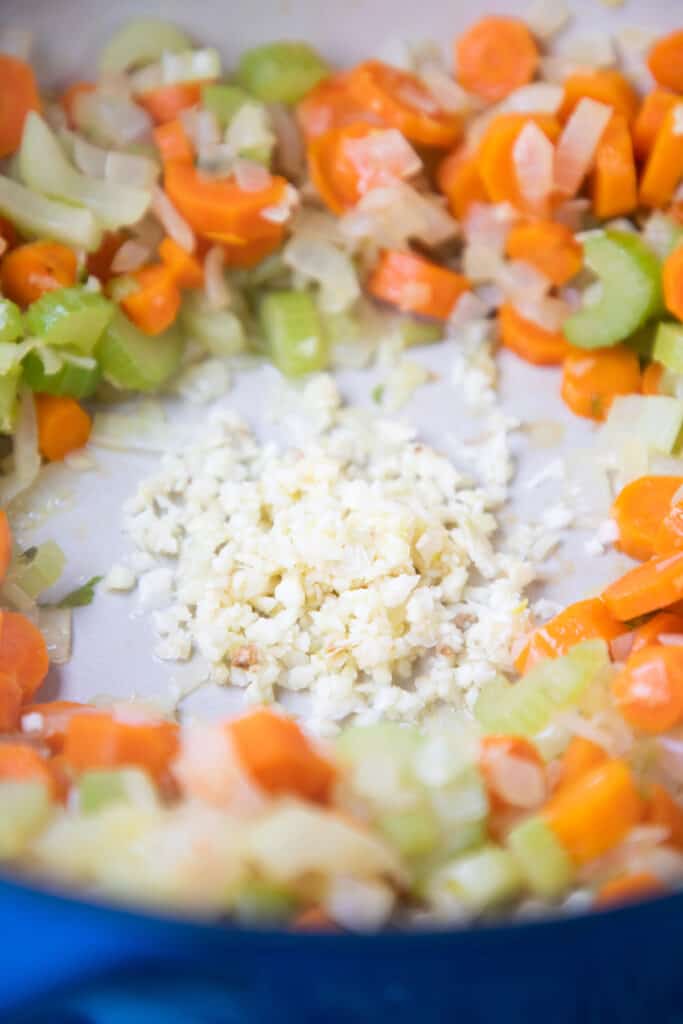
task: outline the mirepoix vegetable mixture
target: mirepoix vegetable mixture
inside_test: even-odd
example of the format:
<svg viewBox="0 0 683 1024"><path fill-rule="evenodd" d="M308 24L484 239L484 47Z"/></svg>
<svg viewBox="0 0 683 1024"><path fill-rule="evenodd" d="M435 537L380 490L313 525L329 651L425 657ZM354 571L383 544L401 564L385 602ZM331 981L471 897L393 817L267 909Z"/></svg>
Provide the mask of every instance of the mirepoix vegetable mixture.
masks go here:
<svg viewBox="0 0 683 1024"><path fill-rule="evenodd" d="M375 353L442 339L455 346L466 327L496 328L502 347L539 366L561 366L561 396L572 410L636 441L645 461L616 497L611 514L614 544L639 563L605 589L533 627L513 655L517 674L484 680L472 709L453 707L413 725L390 722L344 727L337 738L319 742L277 709L257 708L232 721L181 725L140 707L36 701L50 664L46 620L66 611L35 604L61 573L64 559L56 543L16 551L6 513L0 513L0 569L3 605L0 634L0 857L8 868L126 899L306 929L373 929L390 924L454 922L497 913L608 906L681 886L683 875L683 474L678 458L683 417L683 30L629 49L641 72L637 82L620 66L610 41L555 51L552 38L566 18L555 3L530 20L484 16L455 40L451 63L433 46L415 46L347 68L334 68L306 42L275 42L247 51L233 67L167 22L141 21L122 26L100 55L96 74L57 93L41 92L21 33L3 37L0 64L0 428L8 439L0 499L7 507L34 482L44 461L58 461L87 445L96 401L171 390L189 366L246 353L270 360L288 377L368 362ZM61 603L71 607L91 601L96 578ZM652 453L669 457L663 474Z"/></svg>

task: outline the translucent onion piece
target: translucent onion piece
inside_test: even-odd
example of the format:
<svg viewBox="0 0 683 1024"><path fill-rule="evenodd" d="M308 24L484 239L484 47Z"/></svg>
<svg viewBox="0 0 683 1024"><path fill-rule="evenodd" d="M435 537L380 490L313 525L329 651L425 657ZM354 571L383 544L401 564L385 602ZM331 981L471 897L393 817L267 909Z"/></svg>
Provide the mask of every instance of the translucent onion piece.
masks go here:
<svg viewBox="0 0 683 1024"><path fill-rule="evenodd" d="M555 163L555 185L558 191L568 196L575 195L592 166L600 139L612 115L612 107L584 97L577 105L566 124L556 146Z"/></svg>
<svg viewBox="0 0 683 1024"><path fill-rule="evenodd" d="M205 294L209 310L216 311L226 309L230 304L231 298L230 291L224 276L224 253L220 246L215 245L210 248L206 255L204 263Z"/></svg>
<svg viewBox="0 0 683 1024"><path fill-rule="evenodd" d="M122 244L116 253L112 261L111 270L116 274L123 274L132 272L137 270L150 261L152 253L151 249L142 243L134 240L128 240Z"/></svg>
<svg viewBox="0 0 683 1024"><path fill-rule="evenodd" d="M299 237L295 235L285 248L283 254L285 264L301 274L308 281L314 281L320 285L320 305L323 311L329 313L339 313L349 308L360 295L360 288L355 268L350 258L330 242L305 236Z"/></svg>
<svg viewBox="0 0 683 1024"><path fill-rule="evenodd" d="M368 189L390 185L397 180L411 178L423 168L421 159L402 133L395 129L388 129L384 131L378 131L361 138L347 140L345 146L345 154L354 166L358 175L359 191L364 194Z"/></svg>
<svg viewBox="0 0 683 1024"><path fill-rule="evenodd" d="M535 123L530 121L524 125L513 146L513 161L517 180L521 194L531 209L540 214L544 211L553 188L554 170L554 145Z"/></svg>
<svg viewBox="0 0 683 1024"><path fill-rule="evenodd" d="M153 189L151 209L163 227L167 235L174 239L182 248L189 252L194 252L196 242L194 231L177 210L163 189L157 186Z"/></svg>
<svg viewBox="0 0 683 1024"><path fill-rule="evenodd" d="M70 660L72 649L72 614L71 609L52 607L40 607L38 611L38 625L44 637L51 663L57 665L64 664Z"/></svg>
<svg viewBox="0 0 683 1024"><path fill-rule="evenodd" d="M3 507L31 486L38 476L41 464L41 459L38 447L38 432L35 405L33 395L28 389L24 389L21 396L14 434L13 469L8 475L0 479L0 503Z"/></svg>

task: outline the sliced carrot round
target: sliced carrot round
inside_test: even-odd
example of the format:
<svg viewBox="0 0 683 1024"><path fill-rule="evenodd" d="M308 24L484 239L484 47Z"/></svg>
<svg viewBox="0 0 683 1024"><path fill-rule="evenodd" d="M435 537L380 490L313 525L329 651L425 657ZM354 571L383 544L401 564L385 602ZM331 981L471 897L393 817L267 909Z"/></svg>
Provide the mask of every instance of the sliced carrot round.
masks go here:
<svg viewBox="0 0 683 1024"><path fill-rule="evenodd" d="M62 752L69 722L75 714L81 714L96 713L96 708L91 705L65 700L56 700L25 705L22 711L22 719L29 715L40 715L43 723L39 732L40 737L49 747L53 754L58 754Z"/></svg>
<svg viewBox="0 0 683 1024"><path fill-rule="evenodd" d="M68 396L59 396L47 394L39 394L35 396L38 427L38 441L41 454L49 461L60 461L68 454L85 446L89 438L92 427L92 420L90 416L76 400Z"/></svg>
<svg viewBox="0 0 683 1024"><path fill-rule="evenodd" d="M640 201L642 205L653 208L664 208L672 201L683 174L683 136L679 133L677 119L677 105L674 105L665 116L656 136L641 177L640 186Z"/></svg>
<svg viewBox="0 0 683 1024"><path fill-rule="evenodd" d="M2 627L0 631L0 672L15 676L22 689L25 700L29 700L44 681L49 668L49 661L46 643L41 632L26 616L16 612L4 611L2 618Z"/></svg>
<svg viewBox="0 0 683 1024"><path fill-rule="evenodd" d="M601 908L608 908L638 901L665 892L665 888L661 881L652 873L645 871L631 874L623 875L604 884L597 893L595 905Z"/></svg>
<svg viewBox="0 0 683 1024"><path fill-rule="evenodd" d="M393 250L383 252L368 282L368 290L376 298L396 306L402 311L443 320L448 318L462 294L470 289L469 281L458 273L439 266L409 251Z"/></svg>
<svg viewBox="0 0 683 1024"><path fill-rule="evenodd" d="M669 793L661 784L656 783L651 786L648 794L647 803L644 819L647 823L667 828L669 832L666 842L679 850L683 850L683 808Z"/></svg>
<svg viewBox="0 0 683 1024"><path fill-rule="evenodd" d="M611 514L619 529L619 536L616 543L620 550L634 558L644 560L651 557L656 551L656 543L661 524L671 509L672 500L683 485L683 477L665 476L643 476L628 484L622 489L612 505Z"/></svg>
<svg viewBox="0 0 683 1024"><path fill-rule="evenodd" d="M660 88L656 88L646 94L642 101L637 115L633 125L633 142L635 153L639 160L645 160L649 155L653 147L658 134L668 114L680 99L675 93Z"/></svg>
<svg viewBox="0 0 683 1024"><path fill-rule="evenodd" d="M75 284L77 277L77 258L73 250L59 243L43 241L28 243L15 248L5 256L0 265L0 282L4 296L22 306L26 306L40 298L46 292Z"/></svg>
<svg viewBox="0 0 683 1024"><path fill-rule="evenodd" d="M18 149L21 142L25 118L30 111L40 112L41 106L39 91L33 70L27 62L8 54L0 53L0 158L7 157Z"/></svg>
<svg viewBox="0 0 683 1024"><path fill-rule="evenodd" d="M348 143L364 138L378 131L377 127L362 121L335 128L324 134L316 136L310 143L307 150L308 163L311 180L322 199L333 213L340 215L357 204L364 191L358 167L349 154Z"/></svg>
<svg viewBox="0 0 683 1024"><path fill-rule="evenodd" d="M193 81L163 86L136 96L136 100L150 115L156 124L163 124L176 118L182 111L190 108L200 103L202 87L208 82Z"/></svg>
<svg viewBox="0 0 683 1024"><path fill-rule="evenodd" d="M683 321L683 246L679 246L665 260L663 271L663 284L665 304L669 312L679 319Z"/></svg>
<svg viewBox="0 0 683 1024"><path fill-rule="evenodd" d="M505 303L500 307L498 320L501 341L504 346L526 361L538 365L552 366L561 364L571 349L562 333L549 331L521 315L511 303Z"/></svg>
<svg viewBox="0 0 683 1024"><path fill-rule="evenodd" d="M637 354L625 344L613 347L588 351L574 349L570 351L564 361L561 388L561 394L564 401L577 415L598 420L605 419L614 397L639 392L641 383L640 366Z"/></svg>
<svg viewBox="0 0 683 1024"><path fill-rule="evenodd" d="M270 236L259 238L254 241L237 244L222 242L220 237L213 239L210 234L205 237L211 240L215 240L223 250L225 266L250 269L254 267L281 246L285 237L285 228L281 225L273 225L273 230Z"/></svg>
<svg viewBox="0 0 683 1024"><path fill-rule="evenodd" d="M613 616L624 623L649 613L672 605L683 598L683 551L654 556L609 585L603 593L602 597Z"/></svg>
<svg viewBox="0 0 683 1024"><path fill-rule="evenodd" d="M632 633L632 640L631 653L635 653L644 647L660 644L663 637L680 635L683 642L683 615L666 611L657 613L646 622L635 628Z"/></svg>
<svg viewBox="0 0 683 1024"><path fill-rule="evenodd" d="M536 72L539 59L538 47L527 25L515 17L489 16L481 19L457 39L455 45L455 66L457 78L464 88L488 101L497 102L516 89L532 80Z"/></svg>
<svg viewBox="0 0 683 1024"><path fill-rule="evenodd" d="M683 549L683 500L678 500L671 504L661 521L654 540L654 552L662 555Z"/></svg>
<svg viewBox="0 0 683 1024"><path fill-rule="evenodd" d="M585 97L612 107L616 113L620 114L630 123L635 118L638 108L638 94L624 74L612 69L599 69L594 71L578 72L569 76L564 83L564 96L559 115L562 120L568 119L579 101Z"/></svg>
<svg viewBox="0 0 683 1024"><path fill-rule="evenodd" d="M382 119L353 97L349 88L349 72L344 72L322 80L298 103L296 110L296 117L306 140L309 141L334 129L365 120L378 126L386 124Z"/></svg>
<svg viewBox="0 0 683 1024"><path fill-rule="evenodd" d="M631 654L623 667L613 679L611 690L614 703L627 722L640 732L655 734L666 732L683 721L683 647L658 645L646 646Z"/></svg>
<svg viewBox="0 0 683 1024"><path fill-rule="evenodd" d="M608 756L604 748L583 736L575 735L571 739L560 761L559 777L556 787L556 792L572 785L592 770L608 760Z"/></svg>
<svg viewBox="0 0 683 1024"><path fill-rule="evenodd" d="M174 272L165 265L152 265L142 268L130 276L138 286L137 290L129 293L120 302L121 307L132 322L145 334L155 336L164 332L175 322L181 303L181 296Z"/></svg>
<svg viewBox="0 0 683 1024"><path fill-rule="evenodd" d="M524 646L515 659L515 665L520 673L526 672L542 659L558 657L567 653L570 649L583 640L601 638L608 642L625 632L625 627L613 617L600 598L593 598L570 605L543 625L535 628L529 633Z"/></svg>
<svg viewBox="0 0 683 1024"><path fill-rule="evenodd" d="M679 29L658 40L650 50L648 56L648 66L658 84L677 93L683 93L683 29Z"/></svg>
<svg viewBox="0 0 683 1024"><path fill-rule="evenodd" d="M0 743L0 781L36 781L43 782L47 787L50 794L55 799L58 795L56 781L48 763L37 751L27 744L17 743Z"/></svg>
<svg viewBox="0 0 683 1024"><path fill-rule="evenodd" d="M172 161L177 161L192 164L195 156L192 142L186 132L182 122L178 117L157 126L153 132L153 137L161 158L162 164L166 165Z"/></svg>
<svg viewBox="0 0 683 1024"><path fill-rule="evenodd" d="M563 286L581 270L583 263L583 247L568 227L555 221L538 220L514 225L509 232L506 243L506 251L509 259L526 261L537 268L556 286Z"/></svg>
<svg viewBox="0 0 683 1024"><path fill-rule="evenodd" d="M604 220L631 214L638 204L638 191L637 174L631 133L627 120L623 115L614 113L600 140L595 154L594 167L591 179L591 194L594 212L597 217Z"/></svg>
<svg viewBox="0 0 683 1024"><path fill-rule="evenodd" d="M68 721L63 748L63 756L76 774L92 769L120 767L139 767L145 770L158 782L167 772L178 751L178 725L165 721L132 723L119 721L112 715L104 712L94 712L86 714L74 714Z"/></svg>
<svg viewBox="0 0 683 1024"><path fill-rule="evenodd" d="M494 203L508 202L520 211L532 214L538 212L530 208L521 191L514 159L514 148L519 135L527 124L534 123L554 143L560 134L560 125L556 118L545 114L503 113L494 118L488 127L480 144L477 155L479 173L490 201Z"/></svg>
<svg viewBox="0 0 683 1024"><path fill-rule="evenodd" d="M488 195L480 176L476 156L468 154L464 147L455 150L443 159L437 169L436 178L439 189L447 198L450 211L457 220L464 221L471 206L475 203L488 203Z"/></svg>
<svg viewBox="0 0 683 1024"><path fill-rule="evenodd" d="M24 696L23 691L14 673L0 672L0 732L15 732L19 726L20 714Z"/></svg>

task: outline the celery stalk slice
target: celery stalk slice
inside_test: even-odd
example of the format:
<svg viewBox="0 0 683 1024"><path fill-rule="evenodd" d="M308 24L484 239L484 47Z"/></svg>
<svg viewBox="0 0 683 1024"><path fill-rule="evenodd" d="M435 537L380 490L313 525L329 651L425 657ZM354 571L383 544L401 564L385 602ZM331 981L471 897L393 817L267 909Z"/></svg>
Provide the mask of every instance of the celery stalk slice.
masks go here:
<svg viewBox="0 0 683 1024"><path fill-rule="evenodd" d="M125 24L111 37L100 55L99 68L102 73L120 73L159 59L166 53L176 53L190 48L192 44L188 36L172 23L156 19L139 19Z"/></svg>
<svg viewBox="0 0 683 1024"><path fill-rule="evenodd" d="M658 328L653 349L653 359L663 364L666 368L678 373L683 373L683 325L670 323L661 323Z"/></svg>
<svg viewBox="0 0 683 1024"><path fill-rule="evenodd" d="M183 341L180 335L173 327L163 334L156 337L147 337L118 310L98 343L96 355L105 378L120 389L150 392L158 390L179 368L183 349Z"/></svg>
<svg viewBox="0 0 683 1024"><path fill-rule="evenodd" d="M91 354L100 337L114 315L115 305L99 293L90 292L78 286L48 291L28 307L26 315L26 323L29 334L42 339L48 346L69 346L87 355Z"/></svg>
<svg viewBox="0 0 683 1024"><path fill-rule="evenodd" d="M313 48L302 42L282 41L263 45L244 52L239 62L237 76L239 84L254 96L265 102L279 102L287 104L295 104L320 81L331 74L329 66Z"/></svg>
<svg viewBox="0 0 683 1024"><path fill-rule="evenodd" d="M260 317L270 356L277 367L287 376L296 377L324 369L328 360L328 348L319 315L311 296L304 292L280 291L267 294L260 305Z"/></svg>
<svg viewBox="0 0 683 1024"><path fill-rule="evenodd" d="M554 835L552 831L539 815L527 819L512 829L507 838L507 844L532 892L540 897L552 899L562 894L570 885L573 879L574 871L571 860Z"/></svg>
<svg viewBox="0 0 683 1024"><path fill-rule="evenodd" d="M39 194L7 177L0 175L0 213L9 219L25 236L41 238L49 238L67 245L93 251L100 246L102 231L97 219L90 210L77 207ZM51 172L48 166L45 171Z"/></svg>

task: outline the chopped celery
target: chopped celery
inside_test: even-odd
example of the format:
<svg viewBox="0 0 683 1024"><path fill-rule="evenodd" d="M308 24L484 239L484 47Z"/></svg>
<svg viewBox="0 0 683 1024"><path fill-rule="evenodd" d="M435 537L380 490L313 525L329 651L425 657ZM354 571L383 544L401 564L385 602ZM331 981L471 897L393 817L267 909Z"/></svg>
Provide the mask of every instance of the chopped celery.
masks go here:
<svg viewBox="0 0 683 1024"><path fill-rule="evenodd" d="M239 82L253 95L265 102L278 102L294 105L321 80L331 74L329 66L313 48L302 42L282 41L263 45L247 51L241 56L237 74Z"/></svg>
<svg viewBox="0 0 683 1024"><path fill-rule="evenodd" d="M22 314L18 306L10 300L4 298L0 298L0 343L11 343L16 341L24 334L24 327Z"/></svg>
<svg viewBox="0 0 683 1024"><path fill-rule="evenodd" d="M22 373L21 368L17 366L0 376L0 434L8 434L13 431L16 415L19 384Z"/></svg>
<svg viewBox="0 0 683 1024"><path fill-rule="evenodd" d="M613 345L627 338L662 310L661 267L657 257L637 235L624 232L608 231L585 239L584 244L585 265L598 276L601 287L601 296L596 304L585 307L568 318L564 326L564 333L571 344L581 348L591 349Z"/></svg>
<svg viewBox="0 0 683 1024"><path fill-rule="evenodd" d="M86 291L83 287L75 286L47 292L29 306L26 315L27 332L51 346L70 346L87 355L91 354L115 312L115 305L99 293Z"/></svg>
<svg viewBox="0 0 683 1024"><path fill-rule="evenodd" d="M209 352L219 357L237 354L245 349L246 341L243 327L239 318L230 310L213 310L207 307L203 293L195 292L186 296L181 312L181 324L188 337L195 339L205 346Z"/></svg>
<svg viewBox="0 0 683 1024"><path fill-rule="evenodd" d="M33 391L82 399L89 397L97 390L102 378L100 367L97 363L89 369L66 361L56 373L48 374L38 353L31 351L22 362L25 381Z"/></svg>
<svg viewBox="0 0 683 1024"><path fill-rule="evenodd" d="M608 417L599 434L599 445L604 450L618 450L625 437L636 438L647 448L670 455L674 450L683 425L683 400L665 395L648 396L628 395L615 397L610 407Z"/></svg>
<svg viewBox="0 0 683 1024"><path fill-rule="evenodd" d="M558 896L568 888L572 881L574 874L573 867L570 859L550 829L539 815L527 819L512 829L507 838L507 844L532 892L542 898L553 898Z"/></svg>
<svg viewBox="0 0 683 1024"><path fill-rule="evenodd" d="M655 339L653 353L653 358L675 373L683 373L683 325L671 323L661 323L658 328Z"/></svg>
<svg viewBox="0 0 683 1024"><path fill-rule="evenodd" d="M39 596L58 581L63 571L66 560L63 551L56 542L49 540L35 547L30 548L20 554L12 563L7 575L8 581L17 586L29 597L35 600Z"/></svg>
<svg viewBox="0 0 683 1024"><path fill-rule="evenodd" d="M235 115L246 103L253 102L253 97L245 90L235 85L209 83L202 87L201 100L203 108L214 114L221 128L225 129Z"/></svg>
<svg viewBox="0 0 683 1024"><path fill-rule="evenodd" d="M166 53L176 53L190 48L192 44L188 36L172 23L158 19L138 19L125 24L111 37L100 55L99 68L102 73L114 73L123 72L159 59Z"/></svg>
<svg viewBox="0 0 683 1024"><path fill-rule="evenodd" d="M83 773L78 780L78 805L83 814L94 814L114 803L121 802L146 807L155 807L158 801L155 788L148 775L143 770L129 768L116 770L91 770Z"/></svg>
<svg viewBox="0 0 683 1024"><path fill-rule="evenodd" d="M148 392L156 391L178 370L182 357L183 339L174 326L158 337L150 337L141 332L122 312L117 311L98 344L96 355L106 380L121 389Z"/></svg>
<svg viewBox="0 0 683 1024"><path fill-rule="evenodd" d="M475 717L487 732L501 732L533 736L547 726L556 711L576 703L587 687L610 664L605 642L597 639L585 641L577 645L562 657L543 661L530 670L523 678L513 684L500 677L483 687L474 708Z"/></svg>
<svg viewBox="0 0 683 1024"><path fill-rule="evenodd" d="M407 347L416 345L431 344L442 340L444 336L444 330L441 325L424 321L408 316L400 316L398 320L398 331L403 344Z"/></svg>
<svg viewBox="0 0 683 1024"><path fill-rule="evenodd" d="M39 194L7 177L0 175L0 213L6 217L25 235L32 237L47 238L91 252L99 247L102 235L102 229L92 212Z"/></svg>
<svg viewBox="0 0 683 1024"><path fill-rule="evenodd" d="M434 812L425 804L419 807L388 812L382 815L376 823L380 831L391 845L395 847L402 856L411 859L422 857L434 851L439 843L442 834Z"/></svg>
<svg viewBox="0 0 683 1024"><path fill-rule="evenodd" d="M444 866L438 873L438 879L454 895L473 911L482 911L506 901L518 894L523 884L522 875L513 856L507 851L490 843L476 851L461 857Z"/></svg>
<svg viewBox="0 0 683 1024"><path fill-rule="evenodd" d="M354 726L345 729L336 741L337 754L343 760L350 762L362 761L378 752L390 752L397 762L411 762L420 747L421 739L419 731L414 728L390 722L364 726Z"/></svg>
<svg viewBox="0 0 683 1024"><path fill-rule="evenodd" d="M287 376L295 377L326 368L328 360L328 348L318 313L312 298L307 292L278 291L267 294L260 304L260 318L270 356L275 365Z"/></svg>
<svg viewBox="0 0 683 1024"><path fill-rule="evenodd" d="M89 209L106 228L113 230L137 223L146 212L151 202L152 194L150 190L89 177L81 173L71 166L59 142L45 121L33 110L26 118L19 156L19 163L21 176L26 185L37 193Z"/></svg>
<svg viewBox="0 0 683 1024"><path fill-rule="evenodd" d="M256 924L282 922L290 918L296 909L298 900L286 887L258 879L243 883L235 895L233 908L237 918L243 921Z"/></svg>
<svg viewBox="0 0 683 1024"><path fill-rule="evenodd" d="M380 812L408 809L424 805L424 786L418 781L416 773L416 755L422 743L422 737L417 729L403 726L395 723L379 723L371 726L347 728L337 740L337 753L339 760L350 768L354 786L357 792Z"/></svg>
<svg viewBox="0 0 683 1024"><path fill-rule="evenodd" d="M50 795L45 784L37 781L2 780L0 784L0 859L10 859L20 854L25 847L47 822L51 807Z"/></svg>

